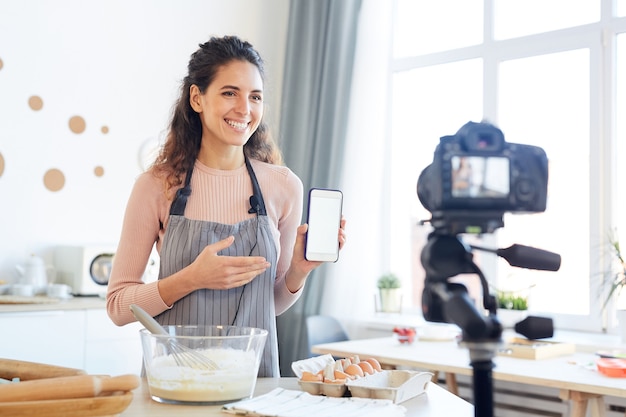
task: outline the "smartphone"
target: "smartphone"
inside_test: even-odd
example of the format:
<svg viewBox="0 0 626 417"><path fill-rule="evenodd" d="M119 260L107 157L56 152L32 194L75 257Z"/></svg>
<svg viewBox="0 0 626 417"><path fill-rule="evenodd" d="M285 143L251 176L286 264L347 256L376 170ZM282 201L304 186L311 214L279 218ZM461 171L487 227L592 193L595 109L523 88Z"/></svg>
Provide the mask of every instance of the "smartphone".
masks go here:
<svg viewBox="0 0 626 417"><path fill-rule="evenodd" d="M308 229L306 237L305 258L309 261L314 261L337 262L339 255L339 247L338 236L342 213L343 194L339 190L312 188L309 193L307 216Z"/></svg>

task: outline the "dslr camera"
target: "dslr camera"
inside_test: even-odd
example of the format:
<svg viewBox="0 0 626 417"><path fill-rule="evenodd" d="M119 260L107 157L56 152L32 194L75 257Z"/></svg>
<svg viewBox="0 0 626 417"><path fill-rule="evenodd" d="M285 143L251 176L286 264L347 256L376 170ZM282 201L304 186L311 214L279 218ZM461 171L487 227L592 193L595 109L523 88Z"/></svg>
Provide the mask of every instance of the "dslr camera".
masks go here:
<svg viewBox="0 0 626 417"><path fill-rule="evenodd" d="M506 142L502 131L492 124L485 122L478 123L468 122L459 129L455 135L441 137L439 145L435 149L433 162L423 170L419 177L417 185L417 194L421 203L432 215L430 222L437 232L447 234L470 233L478 234L490 233L503 225L502 217L505 212L522 213L533 213L546 211L548 172L548 162L546 154L541 147Z"/></svg>

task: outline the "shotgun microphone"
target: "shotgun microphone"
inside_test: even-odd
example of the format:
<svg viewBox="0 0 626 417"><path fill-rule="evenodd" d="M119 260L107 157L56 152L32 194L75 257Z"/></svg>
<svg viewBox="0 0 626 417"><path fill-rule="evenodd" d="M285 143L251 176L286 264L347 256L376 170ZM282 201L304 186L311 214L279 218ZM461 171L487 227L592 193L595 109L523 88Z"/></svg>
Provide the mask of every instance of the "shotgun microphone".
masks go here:
<svg viewBox="0 0 626 417"><path fill-rule="evenodd" d="M547 338L553 337L554 331L553 320L550 318L534 316L527 316L525 319L515 324L514 328L516 333L520 334L531 340Z"/></svg>
<svg viewBox="0 0 626 417"><path fill-rule="evenodd" d="M536 270L555 271L559 270L561 263L561 257L559 254L536 248L517 244L511 246L503 249L492 249L471 245L472 248L488 252L494 253L503 258L512 266Z"/></svg>

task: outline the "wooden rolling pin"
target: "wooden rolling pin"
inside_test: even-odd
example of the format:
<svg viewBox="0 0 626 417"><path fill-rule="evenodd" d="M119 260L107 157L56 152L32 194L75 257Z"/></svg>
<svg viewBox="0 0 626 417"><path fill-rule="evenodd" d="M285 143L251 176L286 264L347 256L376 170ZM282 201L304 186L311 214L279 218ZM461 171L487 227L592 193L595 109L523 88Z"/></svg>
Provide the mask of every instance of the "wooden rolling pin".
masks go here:
<svg viewBox="0 0 626 417"><path fill-rule="evenodd" d="M0 385L0 402L49 400L93 397L118 391L130 391L136 388L140 385L140 380L139 376L130 374L115 377L91 375L85 375L40 379Z"/></svg>
<svg viewBox="0 0 626 417"><path fill-rule="evenodd" d="M22 381L45 378L51 378L76 375L84 375L85 371L78 369L45 364L33 362L23 361L8 359L0 359L0 378L6 379L10 380L14 378L18 378Z"/></svg>

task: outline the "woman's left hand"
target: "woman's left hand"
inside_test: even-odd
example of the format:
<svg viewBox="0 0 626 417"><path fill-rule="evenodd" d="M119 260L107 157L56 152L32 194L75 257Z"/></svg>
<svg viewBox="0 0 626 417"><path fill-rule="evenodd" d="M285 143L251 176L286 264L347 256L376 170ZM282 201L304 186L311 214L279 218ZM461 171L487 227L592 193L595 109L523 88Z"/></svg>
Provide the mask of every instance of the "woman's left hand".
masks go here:
<svg viewBox="0 0 626 417"><path fill-rule="evenodd" d="M303 224L298 227L290 269L288 275L293 279L299 279L300 285L294 290L291 285L288 285L293 292L297 291L303 284L305 279L312 270L325 263L321 261L309 261L304 257L306 242L306 235L308 228L308 224ZM338 233L339 250L340 250L344 247L346 240L346 233L345 231L346 219L342 216Z"/></svg>
<svg viewBox="0 0 626 417"><path fill-rule="evenodd" d="M340 223L339 236L338 235L339 243L339 249L341 250L345 244L346 240L346 235L345 230L346 218L342 216Z"/></svg>

